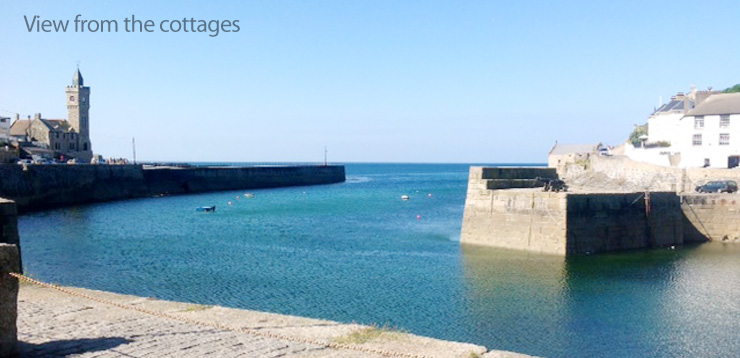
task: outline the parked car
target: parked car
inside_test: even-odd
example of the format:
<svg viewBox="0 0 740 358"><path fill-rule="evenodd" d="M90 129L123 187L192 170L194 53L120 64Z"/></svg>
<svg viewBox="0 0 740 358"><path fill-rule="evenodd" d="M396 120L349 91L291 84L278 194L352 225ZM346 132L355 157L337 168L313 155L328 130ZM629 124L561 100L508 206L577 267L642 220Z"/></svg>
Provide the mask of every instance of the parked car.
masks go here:
<svg viewBox="0 0 740 358"><path fill-rule="evenodd" d="M696 187L696 191L702 193L732 193L738 191L738 186L736 182L731 180L717 180L715 181L710 181L703 185Z"/></svg>

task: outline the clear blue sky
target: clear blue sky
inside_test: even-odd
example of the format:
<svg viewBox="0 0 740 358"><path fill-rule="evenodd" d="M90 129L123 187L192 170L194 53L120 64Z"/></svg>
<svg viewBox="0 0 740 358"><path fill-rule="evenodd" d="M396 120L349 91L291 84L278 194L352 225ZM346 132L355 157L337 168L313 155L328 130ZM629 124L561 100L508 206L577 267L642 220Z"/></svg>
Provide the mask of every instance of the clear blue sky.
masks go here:
<svg viewBox="0 0 740 358"><path fill-rule="evenodd" d="M298 1L0 1L0 46L2 50L0 116L43 114L44 118L66 118L64 87L70 84L78 60L86 82L91 88L91 132L94 151L107 157L131 157L131 138L136 137L138 159L182 161L322 161L325 145L332 162L544 162L553 142L619 144L625 140L635 124L643 123L659 101L690 87L723 89L740 82L740 1L567 1ZM78 13L86 20L118 20L119 33L27 32L24 16L72 22ZM157 28L162 19L239 20L240 31L210 36L206 33L163 33ZM122 19L132 16L155 21L156 33L125 33Z"/></svg>

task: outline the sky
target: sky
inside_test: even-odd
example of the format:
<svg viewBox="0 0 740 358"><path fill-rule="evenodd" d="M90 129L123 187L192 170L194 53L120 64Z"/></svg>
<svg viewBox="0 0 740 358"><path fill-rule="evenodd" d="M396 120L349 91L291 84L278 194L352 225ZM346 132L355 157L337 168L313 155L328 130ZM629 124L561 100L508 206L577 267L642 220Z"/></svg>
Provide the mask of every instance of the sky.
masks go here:
<svg viewBox="0 0 740 358"><path fill-rule="evenodd" d="M0 116L41 114L50 119L67 117L64 90L70 83L78 65L91 92L90 127L93 151L106 157L131 157L134 137L138 161L235 162L322 162L326 147L330 162L544 163L554 142L622 144L637 124L644 124L662 97L664 101L695 84L698 89L724 89L740 83L740 48L738 44L740 1L502 1L324 0L202 1L0 0ZM161 31L162 20L239 21L231 32ZM116 20L119 31L74 31L76 15L82 20ZM66 32L29 31L26 23L34 18L70 21ZM152 20L152 32L126 32L123 19Z"/></svg>

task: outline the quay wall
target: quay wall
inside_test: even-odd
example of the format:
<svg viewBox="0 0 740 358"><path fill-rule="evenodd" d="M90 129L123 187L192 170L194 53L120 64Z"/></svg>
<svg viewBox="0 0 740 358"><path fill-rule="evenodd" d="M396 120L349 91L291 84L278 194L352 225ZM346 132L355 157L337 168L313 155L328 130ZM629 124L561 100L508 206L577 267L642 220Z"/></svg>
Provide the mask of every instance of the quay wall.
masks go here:
<svg viewBox="0 0 740 358"><path fill-rule="evenodd" d="M650 192L647 201L645 193L609 193L567 194L567 216L567 254L575 254L605 252L674 246L684 244L684 218L681 214L679 197L674 192Z"/></svg>
<svg viewBox="0 0 740 358"><path fill-rule="evenodd" d="M517 189L505 190L469 190L467 195L461 234L461 242L467 243L558 254L566 254L566 193L556 193L542 192L535 189L521 190Z"/></svg>
<svg viewBox="0 0 740 358"><path fill-rule="evenodd" d="M733 203L725 200L724 209L726 213L720 218L715 218L717 208L711 206L722 205L722 200L711 201L711 195L703 194L698 195L708 199L706 207L688 206L686 199L671 191L642 193L560 193L544 192L538 188L491 190L482 175L482 168L471 166L460 242L481 245L527 250L560 255L583 254L636 249L666 247L692 242L702 242L710 240L720 232L734 232L736 236L740 235L740 216L740 199ZM708 233L695 228L697 222L703 222L712 231ZM696 213L693 218L687 213L690 208ZM723 220L735 222L723 224Z"/></svg>
<svg viewBox="0 0 740 358"><path fill-rule="evenodd" d="M586 164L570 164L558 169L558 175L566 180L570 178L589 172L600 173L613 180L629 182L646 190L659 191L671 191L683 193L693 192L696 187L712 180L734 180L740 183L740 169L706 168L682 168L656 165L632 160L625 156L592 156Z"/></svg>
<svg viewBox="0 0 740 358"><path fill-rule="evenodd" d="M740 194L706 194L695 193L691 194L686 194L681 196L681 210L686 218L684 233L685 240L690 241L703 241L740 242Z"/></svg>
<svg viewBox="0 0 740 358"><path fill-rule="evenodd" d="M16 205L11 201L0 199L0 322L0 357L9 357L14 356L18 353L17 338L17 298L19 286L18 280L9 276L8 273L21 273L20 244L17 227L17 216Z"/></svg>
<svg viewBox="0 0 740 358"><path fill-rule="evenodd" d="M565 193L554 193L533 189L491 190L490 187L501 187L492 183L504 183L538 177L557 178L556 170L547 168L494 168L470 167L468 186L461 233L461 241L466 243L560 254L566 254L566 208Z"/></svg>
<svg viewBox="0 0 740 358"><path fill-rule="evenodd" d="M11 199L17 203L18 211L24 212L78 204L162 195L195 193L199 192L326 184L342 182L346 179L344 166L280 166L258 167L147 167L139 165L30 165L4 164L0 166L0 197Z"/></svg>

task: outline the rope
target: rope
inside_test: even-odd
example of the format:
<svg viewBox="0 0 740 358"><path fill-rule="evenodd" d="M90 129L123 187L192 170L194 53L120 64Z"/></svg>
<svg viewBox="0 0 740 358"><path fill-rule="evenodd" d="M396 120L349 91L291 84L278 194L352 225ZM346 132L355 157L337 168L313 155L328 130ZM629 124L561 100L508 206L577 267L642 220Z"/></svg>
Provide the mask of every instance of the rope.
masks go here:
<svg viewBox="0 0 740 358"><path fill-rule="evenodd" d="M336 349L344 349L392 357L421 358L435 358L430 356L407 353L389 351L354 345L301 338L247 328L226 326L215 322L208 322L200 321L189 318L155 311L129 305L114 302L67 289L63 287L39 281L17 273L9 273L9 275L17 279L52 289L74 296L132 311L136 311L145 314L162 318L174 320L190 324L206 326L219 330L236 332L256 336L281 340Z"/></svg>

